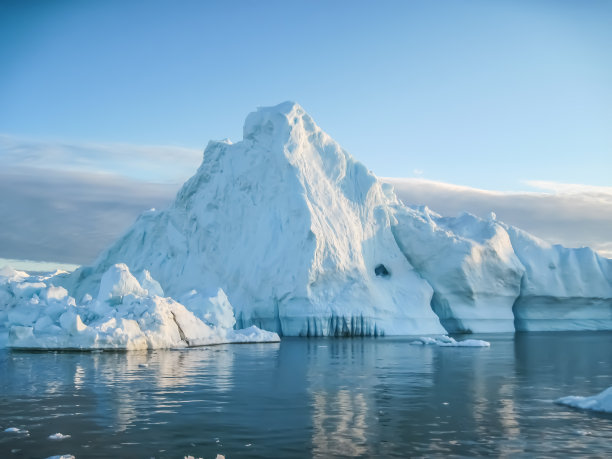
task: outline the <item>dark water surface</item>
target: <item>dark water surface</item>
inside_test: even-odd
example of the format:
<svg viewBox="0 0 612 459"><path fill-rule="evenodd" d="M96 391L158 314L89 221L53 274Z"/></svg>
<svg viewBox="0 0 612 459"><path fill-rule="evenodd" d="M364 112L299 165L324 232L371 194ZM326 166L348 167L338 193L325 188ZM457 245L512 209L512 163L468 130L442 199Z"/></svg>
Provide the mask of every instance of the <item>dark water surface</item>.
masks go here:
<svg viewBox="0 0 612 459"><path fill-rule="evenodd" d="M553 399L567 395L593 395L612 385L612 333L608 332L475 335L491 342L491 348L447 348L409 345L411 338L317 339L284 339L281 344L229 345L177 351L80 353L37 353L0 350L0 430L16 426L30 434L0 432L0 458L72 454L78 457L213 457L219 453L228 457L327 457L340 456L395 457L464 455L568 456L587 455L604 457L612 455L612 415L586 412L552 404ZM71 437L57 442L47 438L58 431Z"/></svg>

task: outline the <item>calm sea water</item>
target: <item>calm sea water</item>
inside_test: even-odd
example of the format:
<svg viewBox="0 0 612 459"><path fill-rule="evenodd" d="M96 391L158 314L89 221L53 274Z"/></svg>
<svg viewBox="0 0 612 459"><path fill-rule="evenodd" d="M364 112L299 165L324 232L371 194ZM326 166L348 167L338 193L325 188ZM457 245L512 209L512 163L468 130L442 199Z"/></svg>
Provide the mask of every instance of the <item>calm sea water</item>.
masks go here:
<svg viewBox="0 0 612 459"><path fill-rule="evenodd" d="M465 455L572 456L581 455L608 456L612 455L612 416L581 411L553 404L553 400L564 395L592 395L612 385L612 332L560 333L474 336L491 342L491 348L446 348L410 345L411 338L345 339L284 339L281 344L231 345L176 351L80 353L35 353L0 350L0 427L26 429L29 434L0 432L0 457L42 457L69 453L78 457L182 457L186 455L209 458L221 453L228 457L327 457L340 456L393 457ZM53 441L47 437L59 431L71 438Z"/></svg>

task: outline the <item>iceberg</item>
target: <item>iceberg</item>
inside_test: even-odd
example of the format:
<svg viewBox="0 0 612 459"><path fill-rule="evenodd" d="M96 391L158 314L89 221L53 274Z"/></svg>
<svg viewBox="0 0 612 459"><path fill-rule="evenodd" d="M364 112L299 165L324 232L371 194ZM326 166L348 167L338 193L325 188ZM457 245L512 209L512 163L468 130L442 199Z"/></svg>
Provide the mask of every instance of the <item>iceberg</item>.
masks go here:
<svg viewBox="0 0 612 459"><path fill-rule="evenodd" d="M395 221L393 205L400 205L391 188L380 181L315 124L311 117L296 103L284 103L275 107L261 108L247 117L241 142L213 141L206 147L202 164L194 176L185 183L171 206L163 211L145 212L125 234L99 257L93 266L81 268L68 277L64 284L78 299L95 289L110 266L124 262L132 271L148 270L170 297L180 299L193 290L214 291L222 289L233 306L238 327L256 326L290 336L362 336L445 333L438 317L430 307L432 288L414 268L399 247L392 230Z"/></svg>
<svg viewBox="0 0 612 459"><path fill-rule="evenodd" d="M8 346L29 348L128 349L193 346L229 342L276 341L281 336L352 336L413 335L551 330L612 329L612 260L600 256L588 248L570 249L547 243L498 220L493 212L486 220L467 213L454 217L442 216L426 207L409 207L400 202L393 191L326 134L299 105L289 101L273 107L260 108L246 117L241 142L210 141L196 174L185 183L168 209L147 211L91 265L73 271L36 276L10 269L0 270L0 327L8 331Z"/></svg>
<svg viewBox="0 0 612 459"><path fill-rule="evenodd" d="M554 403L592 411L612 413L612 386L593 396L568 396L557 399Z"/></svg>

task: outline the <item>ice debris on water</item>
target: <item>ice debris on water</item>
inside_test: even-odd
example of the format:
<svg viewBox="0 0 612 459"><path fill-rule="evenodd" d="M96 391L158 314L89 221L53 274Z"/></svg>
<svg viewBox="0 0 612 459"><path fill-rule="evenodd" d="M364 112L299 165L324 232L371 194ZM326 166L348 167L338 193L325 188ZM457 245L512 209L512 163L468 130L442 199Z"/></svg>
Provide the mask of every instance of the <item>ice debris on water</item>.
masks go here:
<svg viewBox="0 0 612 459"><path fill-rule="evenodd" d="M4 432L8 433L23 434L29 434L29 431L24 429L20 429L16 427L9 427L4 430Z"/></svg>
<svg viewBox="0 0 612 459"><path fill-rule="evenodd" d="M57 433L50 435L49 435L48 439L53 440L63 440L71 437L71 435L67 435L57 432L59 433Z"/></svg>
<svg viewBox="0 0 612 459"><path fill-rule="evenodd" d="M612 386L593 396L568 396L557 399L554 403L581 409L594 411L612 413Z"/></svg>
<svg viewBox="0 0 612 459"><path fill-rule="evenodd" d="M435 345L443 347L490 347L490 343L486 341L482 340L473 339L469 339L458 341L451 337L445 335L438 337L420 337L410 343L416 345Z"/></svg>

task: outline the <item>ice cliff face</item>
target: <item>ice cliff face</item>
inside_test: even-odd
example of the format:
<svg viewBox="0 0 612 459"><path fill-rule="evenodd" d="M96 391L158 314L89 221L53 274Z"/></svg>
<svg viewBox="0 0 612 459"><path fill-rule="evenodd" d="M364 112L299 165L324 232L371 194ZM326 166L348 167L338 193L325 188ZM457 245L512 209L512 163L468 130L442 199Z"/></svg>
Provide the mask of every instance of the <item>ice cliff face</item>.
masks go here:
<svg viewBox="0 0 612 459"><path fill-rule="evenodd" d="M286 335L312 336L329 335L432 334L448 332L494 332L524 330L612 329L612 260L601 258L589 249L569 249L549 245L517 229L496 221L494 214L488 220L465 214L455 218L442 217L426 208L409 208L400 203L393 192L324 133L298 104L285 103L275 107L262 108L246 117L242 142L210 142L199 170L181 189L170 209L144 213L124 236L102 254L94 264L54 283L63 285L80 304L87 294L98 295L97 303L112 303L117 296L112 289L128 289L136 298L162 291L201 320L224 329L254 325ZM125 263L131 272L141 273L138 279L109 278L118 263ZM174 307L167 301L155 309L162 315Z"/></svg>
<svg viewBox="0 0 612 459"><path fill-rule="evenodd" d="M612 330L612 259L603 258L589 248L570 249L557 245L552 245L517 228L504 225L516 254L525 268L525 274L522 279L521 293L514 306L515 321L516 329L520 331L557 330Z"/></svg>
<svg viewBox="0 0 612 459"><path fill-rule="evenodd" d="M392 229L403 252L419 272L435 288L431 304L446 329L451 332L505 332L514 331L513 305L520 293L521 280L525 269L515 254L508 233L493 218L483 220L469 214L464 214L457 218L445 218L427 209L412 209L397 205L396 212L397 223Z"/></svg>
<svg viewBox="0 0 612 459"><path fill-rule="evenodd" d="M612 260L599 256L589 248L571 249L547 243L517 228L498 222L493 215L487 220L466 213L456 217L443 217L426 208L416 209L396 206L397 224L392 227L398 243L407 257L419 272L435 289L431 306L449 332L551 331L556 330L612 330Z"/></svg>

